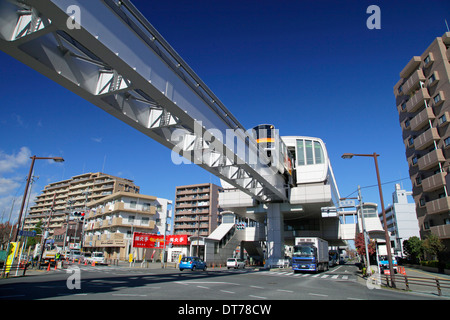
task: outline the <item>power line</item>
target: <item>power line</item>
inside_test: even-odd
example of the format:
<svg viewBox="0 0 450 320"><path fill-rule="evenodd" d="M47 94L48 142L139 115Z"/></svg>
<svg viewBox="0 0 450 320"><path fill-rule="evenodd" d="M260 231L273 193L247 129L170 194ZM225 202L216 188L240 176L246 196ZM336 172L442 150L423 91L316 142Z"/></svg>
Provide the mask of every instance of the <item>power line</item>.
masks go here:
<svg viewBox="0 0 450 320"><path fill-rule="evenodd" d="M391 184L392 183L405 180L410 179L410 177L406 177L404 178L398 179L382 183L381 185ZM373 185L359 187L362 189L370 188L374 187L378 187L378 184ZM348 198L349 197L358 191L358 189L357 189L351 193L347 196L344 198Z"/></svg>

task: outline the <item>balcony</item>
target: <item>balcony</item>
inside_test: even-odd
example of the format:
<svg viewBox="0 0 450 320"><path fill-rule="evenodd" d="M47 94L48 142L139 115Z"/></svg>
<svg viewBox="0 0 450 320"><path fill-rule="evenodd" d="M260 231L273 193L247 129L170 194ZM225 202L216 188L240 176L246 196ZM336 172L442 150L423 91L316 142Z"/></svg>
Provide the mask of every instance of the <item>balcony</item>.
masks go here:
<svg viewBox="0 0 450 320"><path fill-rule="evenodd" d="M421 107L424 105L424 101L430 99L430 96L427 89L425 88L420 88L406 103L406 108L407 112L411 112L409 113L415 112Z"/></svg>
<svg viewBox="0 0 450 320"><path fill-rule="evenodd" d="M404 79L407 79L413 71L417 69L419 66L421 62L421 57L419 56L414 56L403 69L400 73L400 77Z"/></svg>
<svg viewBox="0 0 450 320"><path fill-rule="evenodd" d="M414 139L414 146L416 150L423 150L433 144L433 142L439 140L440 138L437 128L431 128L426 131Z"/></svg>
<svg viewBox="0 0 450 320"><path fill-rule="evenodd" d="M424 192L431 192L444 187L446 186L446 179L445 181L446 174L445 172L441 172L434 175L423 180L422 181L422 187Z"/></svg>
<svg viewBox="0 0 450 320"><path fill-rule="evenodd" d="M430 201L426 203L427 214L439 214L444 212L448 212L450 209L450 197L445 197L436 200Z"/></svg>
<svg viewBox="0 0 450 320"><path fill-rule="evenodd" d="M445 225L441 225L430 227L430 231L441 239L449 239L450 237L450 224L443 224Z"/></svg>
<svg viewBox="0 0 450 320"><path fill-rule="evenodd" d="M420 81L425 81L426 79L421 69L419 69L412 73L412 74L404 83L402 87L402 89L405 94L409 94L412 90L417 90L420 86Z"/></svg>
<svg viewBox="0 0 450 320"><path fill-rule="evenodd" d="M418 131L424 127L425 126L429 124L429 121L435 119L435 116L432 108L425 108L413 118L412 118L410 122L411 130L414 131Z"/></svg>
<svg viewBox="0 0 450 320"><path fill-rule="evenodd" d="M439 163L444 162L445 162L445 158L441 149L436 149L421 157L418 161L419 170L424 171L424 170L428 170L434 167L438 166Z"/></svg>

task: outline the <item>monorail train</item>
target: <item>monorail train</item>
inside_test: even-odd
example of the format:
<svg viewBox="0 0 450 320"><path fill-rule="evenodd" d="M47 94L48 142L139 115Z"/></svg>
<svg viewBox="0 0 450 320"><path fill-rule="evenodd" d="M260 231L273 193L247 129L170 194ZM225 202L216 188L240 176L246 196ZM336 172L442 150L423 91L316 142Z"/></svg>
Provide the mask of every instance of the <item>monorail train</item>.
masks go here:
<svg viewBox="0 0 450 320"><path fill-rule="evenodd" d="M293 158L284 142L282 140L277 129L271 124L263 124L254 127L252 130L254 137L258 145L259 150L263 151L269 160L268 166L274 166L279 172L285 176L288 183L292 185L293 165Z"/></svg>

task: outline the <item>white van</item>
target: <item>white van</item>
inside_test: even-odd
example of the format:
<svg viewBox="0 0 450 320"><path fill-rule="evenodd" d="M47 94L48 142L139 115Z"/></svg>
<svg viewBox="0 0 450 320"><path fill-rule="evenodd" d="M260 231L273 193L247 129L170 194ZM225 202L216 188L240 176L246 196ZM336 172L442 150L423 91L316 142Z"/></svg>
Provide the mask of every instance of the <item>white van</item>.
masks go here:
<svg viewBox="0 0 450 320"><path fill-rule="evenodd" d="M94 262L97 264L105 264L105 260L104 253L102 252L92 252L91 256L86 258L87 262L90 263Z"/></svg>

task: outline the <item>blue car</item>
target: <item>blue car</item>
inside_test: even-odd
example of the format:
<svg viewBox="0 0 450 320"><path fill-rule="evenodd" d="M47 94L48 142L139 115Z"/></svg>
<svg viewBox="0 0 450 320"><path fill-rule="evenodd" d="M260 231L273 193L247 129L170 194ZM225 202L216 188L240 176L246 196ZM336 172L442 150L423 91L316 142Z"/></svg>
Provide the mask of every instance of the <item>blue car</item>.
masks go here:
<svg viewBox="0 0 450 320"><path fill-rule="evenodd" d="M204 272L207 268L206 264L204 261L197 257L183 257L179 265L180 272L181 271L183 271L185 269L190 269L193 271L197 269L202 269Z"/></svg>

